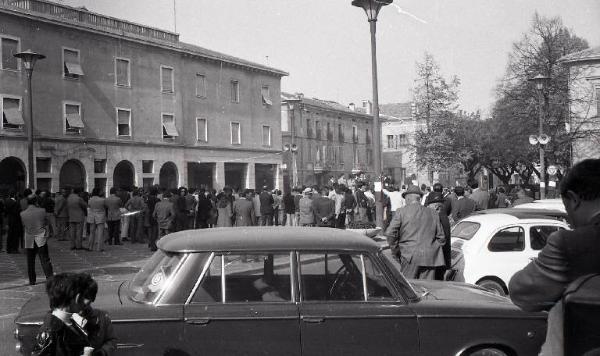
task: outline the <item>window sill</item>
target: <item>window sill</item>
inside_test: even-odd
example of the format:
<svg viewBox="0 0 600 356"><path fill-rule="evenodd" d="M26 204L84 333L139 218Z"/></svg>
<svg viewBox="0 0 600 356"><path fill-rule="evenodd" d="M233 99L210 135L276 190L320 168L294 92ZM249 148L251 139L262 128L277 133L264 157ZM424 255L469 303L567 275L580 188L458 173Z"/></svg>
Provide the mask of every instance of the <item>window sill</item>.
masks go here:
<svg viewBox="0 0 600 356"><path fill-rule="evenodd" d="M173 91L167 91L161 90L161 94L165 94L172 95L176 93Z"/></svg>
<svg viewBox="0 0 600 356"><path fill-rule="evenodd" d="M207 96L205 95L196 95L196 98L201 99L207 99Z"/></svg>
<svg viewBox="0 0 600 356"><path fill-rule="evenodd" d="M63 74L63 78L64 80L73 81L78 81L80 80L80 76L75 77L67 76Z"/></svg>
<svg viewBox="0 0 600 356"><path fill-rule="evenodd" d="M130 85L115 84L115 87L126 89L132 89L132 86Z"/></svg>
<svg viewBox="0 0 600 356"><path fill-rule="evenodd" d="M117 135L117 139L126 140L131 140L132 138L132 136L130 135Z"/></svg>
<svg viewBox="0 0 600 356"><path fill-rule="evenodd" d="M0 68L0 70L8 72L12 72L17 73L21 72L21 69L19 68L16 69L12 68Z"/></svg>

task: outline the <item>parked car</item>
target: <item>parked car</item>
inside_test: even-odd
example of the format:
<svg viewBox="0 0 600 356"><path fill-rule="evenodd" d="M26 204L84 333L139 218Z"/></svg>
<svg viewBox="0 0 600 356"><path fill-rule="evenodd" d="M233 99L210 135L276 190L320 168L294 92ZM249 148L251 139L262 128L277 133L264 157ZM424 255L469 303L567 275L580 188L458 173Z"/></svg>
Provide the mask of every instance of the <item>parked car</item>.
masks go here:
<svg viewBox="0 0 600 356"><path fill-rule="evenodd" d="M535 202L518 205L513 208L517 209L534 209L553 210L557 210L566 213L565 207L561 199L546 199L542 200L535 200Z"/></svg>
<svg viewBox="0 0 600 356"><path fill-rule="evenodd" d="M118 336L118 355L398 355L532 355L537 353L545 337L546 317L544 313L523 312L504 297L495 295L481 288L460 283L406 280L374 240L353 232L326 228L300 228L252 227L181 231L165 237L158 242L159 249L131 281L102 285L94 306L109 312ZM29 353L48 303L44 297L37 297L26 303L16 319L18 344L22 353Z"/></svg>
<svg viewBox="0 0 600 356"><path fill-rule="evenodd" d="M555 218L536 214L524 213L517 211L512 213L506 209L495 209L505 211L509 213L487 213L471 215L457 223L452 229L452 250L453 268L458 271L455 280L463 281L483 287L501 295L506 295L510 292L507 287L511 277L534 259L545 245L547 239L550 234L561 229L569 229L568 225L563 221Z"/></svg>

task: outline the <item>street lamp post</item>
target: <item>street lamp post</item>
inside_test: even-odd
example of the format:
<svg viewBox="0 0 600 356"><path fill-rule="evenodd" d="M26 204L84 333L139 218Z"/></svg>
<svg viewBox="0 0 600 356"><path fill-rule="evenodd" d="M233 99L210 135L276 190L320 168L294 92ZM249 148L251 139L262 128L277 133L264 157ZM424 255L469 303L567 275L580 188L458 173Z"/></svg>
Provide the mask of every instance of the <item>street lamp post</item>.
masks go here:
<svg viewBox="0 0 600 356"><path fill-rule="evenodd" d="M530 136L530 142L534 144L539 142L540 175L540 199L545 199L545 158L544 145L549 142L549 137L543 133L543 122L544 100L544 90L551 78L548 77L540 74L529 80L535 84L539 99L538 118L538 137L537 142L534 143Z"/></svg>
<svg viewBox="0 0 600 356"><path fill-rule="evenodd" d="M372 142L373 146L374 170L378 183L375 188L376 206L376 224L379 228L383 226L383 210L382 187L383 189L382 176L381 145L381 134L379 118L378 91L377 70L376 47L376 25L378 13L383 6L391 4L393 0L353 0L352 5L363 9L367 16L370 27L371 41L372 77L373 101L373 138Z"/></svg>
<svg viewBox="0 0 600 356"><path fill-rule="evenodd" d="M35 188L34 169L34 159L33 136L33 106L32 83L32 75L35 64L38 60L45 59L44 55L34 52L30 50L14 54L14 57L21 59L27 76L28 106L28 113L29 113L27 122L28 148L28 187L33 190Z"/></svg>

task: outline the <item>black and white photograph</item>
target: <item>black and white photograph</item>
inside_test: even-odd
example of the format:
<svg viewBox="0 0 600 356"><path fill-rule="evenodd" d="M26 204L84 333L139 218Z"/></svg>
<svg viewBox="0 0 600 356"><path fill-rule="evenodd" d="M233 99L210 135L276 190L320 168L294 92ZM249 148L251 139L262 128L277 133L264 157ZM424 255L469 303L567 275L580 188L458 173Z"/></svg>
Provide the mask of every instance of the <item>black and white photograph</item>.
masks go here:
<svg viewBox="0 0 600 356"><path fill-rule="evenodd" d="M600 356L600 0L124 0L0 0L0 356L9 356L384 355L429 356Z"/></svg>

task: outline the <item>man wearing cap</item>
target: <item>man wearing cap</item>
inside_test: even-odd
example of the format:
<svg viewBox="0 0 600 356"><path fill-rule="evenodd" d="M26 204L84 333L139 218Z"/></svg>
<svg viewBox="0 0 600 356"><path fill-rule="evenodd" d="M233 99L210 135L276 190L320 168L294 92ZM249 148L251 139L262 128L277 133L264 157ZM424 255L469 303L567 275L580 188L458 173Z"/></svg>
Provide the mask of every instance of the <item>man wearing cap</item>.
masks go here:
<svg viewBox="0 0 600 356"><path fill-rule="evenodd" d="M423 193L417 186L410 186L402 195L406 202L405 206L397 210L385 233L390 249L400 262L403 274L409 279L434 279L436 268L445 265L442 247L445 243L444 231L437 212L420 204Z"/></svg>

